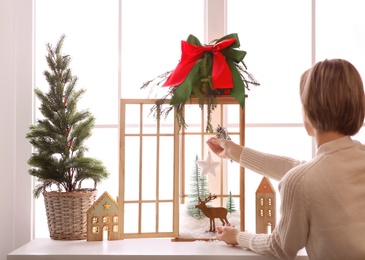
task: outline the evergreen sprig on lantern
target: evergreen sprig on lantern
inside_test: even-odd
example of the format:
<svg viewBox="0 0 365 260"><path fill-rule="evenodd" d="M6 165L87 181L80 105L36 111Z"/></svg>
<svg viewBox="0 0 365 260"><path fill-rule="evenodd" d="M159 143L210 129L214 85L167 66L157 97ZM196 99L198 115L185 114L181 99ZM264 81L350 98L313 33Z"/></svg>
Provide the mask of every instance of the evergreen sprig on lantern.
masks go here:
<svg viewBox="0 0 365 260"><path fill-rule="evenodd" d="M187 126L184 119L183 114L184 105L194 97L198 98L198 103L200 107L206 106L207 112L207 122L206 131L212 133L213 129L211 122L212 111L217 107L216 97L223 95L231 95L236 99L242 108L244 108L245 100L245 89L249 89L250 85L258 86L259 84L252 75L247 70L246 63L242 62L247 52L236 49L241 46L237 34L233 33L225 36L207 45L202 45L198 39L190 34L186 41L181 41L181 48L182 50L181 59L175 70L163 73L154 79L146 82L142 85L142 89L148 86L162 86L170 88L167 94L156 102L156 105L152 107L151 111L158 119L162 116L166 117L175 108L175 114L180 128ZM161 105L164 104L167 98L170 98L170 106L161 109Z"/></svg>

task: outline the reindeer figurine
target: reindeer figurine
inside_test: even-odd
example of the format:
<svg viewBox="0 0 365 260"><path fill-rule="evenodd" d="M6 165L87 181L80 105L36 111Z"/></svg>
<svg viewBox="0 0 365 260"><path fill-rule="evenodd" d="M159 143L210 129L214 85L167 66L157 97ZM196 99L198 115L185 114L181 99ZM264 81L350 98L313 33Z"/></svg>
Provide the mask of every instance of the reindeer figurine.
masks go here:
<svg viewBox="0 0 365 260"><path fill-rule="evenodd" d="M212 196L211 193L203 202L200 197L198 197L200 204L196 205L195 208L199 208L204 214L204 215L210 219L210 228L209 232L215 232L215 218L219 218L224 226L224 225L229 223L227 219L227 213L228 213L227 209L226 209L222 207L208 207L207 208L206 203L217 198L216 194Z"/></svg>

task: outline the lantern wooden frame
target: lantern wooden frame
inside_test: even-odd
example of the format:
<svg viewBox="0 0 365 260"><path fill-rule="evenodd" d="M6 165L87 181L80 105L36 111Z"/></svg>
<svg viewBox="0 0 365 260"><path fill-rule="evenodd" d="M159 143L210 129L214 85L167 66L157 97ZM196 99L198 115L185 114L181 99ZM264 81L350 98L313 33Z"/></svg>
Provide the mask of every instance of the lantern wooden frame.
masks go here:
<svg viewBox="0 0 365 260"><path fill-rule="evenodd" d="M171 132L160 132L161 126L164 119L156 120L156 131L152 133L143 131L144 119L147 115L143 114L145 106L154 106L156 99L120 99L120 132L119 175L119 195L118 199L119 209L119 239L132 238L165 237L179 238L179 204L184 203L187 196L185 179L186 175L184 152L185 146L185 137L189 135L196 135L201 136L201 155L205 157L208 150L205 144L205 140L214 134L205 132L204 121L197 131L189 131L189 128L179 130L176 120L172 120ZM171 138L173 141L173 177L172 182L173 192L173 198L169 199L159 199L158 191L156 191L156 197L152 199L143 199L141 183L143 180L141 170L143 166L142 159L136 167L140 170L134 174L139 174L138 199L128 200L126 197L126 185L128 185L126 178L129 174L126 169L126 139L130 137L141 140L136 148L141 159L144 148L142 142L143 138L155 138L160 141L160 138ZM244 132L245 118L244 111L233 97L229 96L217 97L217 107L215 110L219 111L219 117L214 117L212 122L222 124L224 117L223 111L225 105L234 105L238 107L239 111L239 119L236 127L237 131L228 133L238 136L238 140L241 145L244 145ZM142 208L145 203L151 203L156 206L155 214L151 214L155 217L155 232L143 232L141 224L142 220ZM172 230L167 232L159 232L159 221L160 217L159 206L161 203L172 204ZM244 231L245 227L244 210L245 206L244 187L244 168L239 166L239 193L232 197L239 197L240 225L240 230ZM126 205L136 205L139 213L137 217L138 227L136 232L125 232L125 219ZM139 109L139 120L136 120L135 129L140 129L135 133L128 133L128 125L126 125L127 109L127 105L132 105ZM228 194L216 194L218 199L216 203L221 206ZM156 185L158 190L159 167L157 162L156 166ZM228 162L221 159L220 171L224 168ZM206 114L202 107L200 116L203 122ZM192 98L191 105L198 105L198 99ZM219 189L223 192L223 182L221 179ZM157 161L161 160L157 151L156 158ZM156 151L160 148L157 140ZM222 173L220 178L224 178Z"/></svg>

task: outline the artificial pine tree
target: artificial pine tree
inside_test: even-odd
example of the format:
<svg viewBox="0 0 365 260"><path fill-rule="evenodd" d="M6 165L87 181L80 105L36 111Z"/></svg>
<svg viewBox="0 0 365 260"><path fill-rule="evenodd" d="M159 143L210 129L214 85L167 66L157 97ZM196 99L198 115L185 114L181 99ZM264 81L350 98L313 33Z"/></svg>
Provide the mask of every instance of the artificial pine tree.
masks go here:
<svg viewBox="0 0 365 260"><path fill-rule="evenodd" d="M230 191L227 199L226 208L229 213L237 212L236 211L235 205L234 203L234 199L233 199L231 191Z"/></svg>
<svg viewBox="0 0 365 260"><path fill-rule="evenodd" d="M37 123L29 127L30 131L26 136L35 149L27 163L33 167L29 170L29 174L36 177L40 183L34 190L35 197L39 196L44 187L48 187L55 183L68 192L73 192L81 189L81 184L83 180L92 179L95 184L108 177L108 173L101 161L94 158L86 157L85 154L87 148L84 143L91 136L94 125L95 119L91 113L87 110L77 111L77 104L81 97L85 91L84 89L76 90L77 77L72 75L69 65L71 60L70 56L61 53L65 35L62 35L54 49L51 44L46 44L47 52L46 58L49 69L44 71L44 75L49 85L49 89L46 94L36 87L35 92L36 97L41 101L40 110L44 118L37 120Z"/></svg>
<svg viewBox="0 0 365 260"><path fill-rule="evenodd" d="M196 154L196 157L192 173L190 180L191 180L190 185L190 192L189 197L188 195L189 200L187 204L187 209L188 215L197 218L201 218L205 217L205 216L201 210L197 208L195 208L195 205L199 204L199 197L204 200L209 194L208 185L206 176L201 176L200 172L201 172L199 167L196 162L198 161L198 157Z"/></svg>

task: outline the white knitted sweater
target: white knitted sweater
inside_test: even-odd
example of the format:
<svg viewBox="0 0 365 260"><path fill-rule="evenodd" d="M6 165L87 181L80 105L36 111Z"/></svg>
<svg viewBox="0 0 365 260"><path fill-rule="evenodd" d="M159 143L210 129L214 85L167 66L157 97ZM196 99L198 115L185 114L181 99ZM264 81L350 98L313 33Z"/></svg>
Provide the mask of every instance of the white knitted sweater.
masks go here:
<svg viewBox="0 0 365 260"><path fill-rule="evenodd" d="M270 255L280 259L294 259L298 251L305 247L310 259L352 259L365 259L365 146L347 136L327 143L319 147L315 158L308 162L302 162L286 157L282 157L258 152L245 147L240 158L240 165L261 174L274 179L280 180L279 187L281 202L281 217L272 234L254 234L241 231L237 237L238 245L264 255Z"/></svg>

